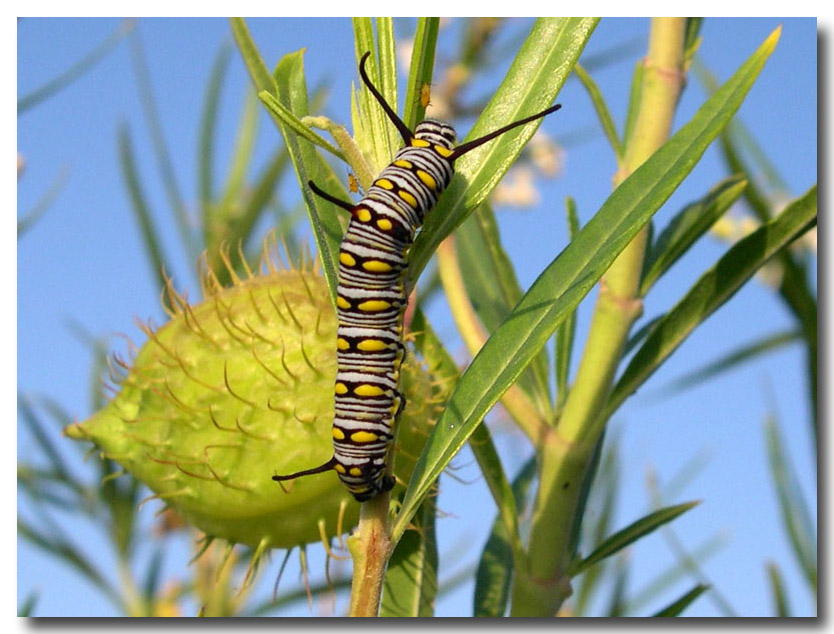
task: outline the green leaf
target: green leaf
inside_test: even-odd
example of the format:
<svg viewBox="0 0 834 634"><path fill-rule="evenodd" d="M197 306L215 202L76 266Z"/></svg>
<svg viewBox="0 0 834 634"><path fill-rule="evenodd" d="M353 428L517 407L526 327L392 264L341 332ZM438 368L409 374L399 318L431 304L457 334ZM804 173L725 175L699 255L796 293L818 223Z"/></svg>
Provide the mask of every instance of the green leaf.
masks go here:
<svg viewBox="0 0 834 634"><path fill-rule="evenodd" d="M788 536L792 551L810 589L816 594L817 588L817 558L816 539L809 509L795 472L788 458L775 418L770 416L765 426L769 466L776 490L783 526Z"/></svg>
<svg viewBox="0 0 834 634"><path fill-rule="evenodd" d="M121 22L105 40L98 45L88 54L58 76L30 92L17 100L17 115L21 114L30 108L47 99L72 83L90 69L110 52L127 36L133 31L136 25L136 19L126 19Z"/></svg>
<svg viewBox="0 0 834 634"><path fill-rule="evenodd" d="M589 556L570 567L568 574L572 576L576 576L591 566L612 555L663 525L673 520L685 512L698 505L701 502L696 501L663 508L647 515L614 534L597 547Z"/></svg>
<svg viewBox="0 0 834 634"><path fill-rule="evenodd" d="M34 608L39 597L36 592L31 592L24 601L18 608L17 615L19 617L29 617L33 616Z"/></svg>
<svg viewBox="0 0 834 634"><path fill-rule="evenodd" d="M572 312L617 256L693 168L710 143L736 111L776 43L777 30L748 60L725 85L708 100L690 121L614 191L595 216L538 278L498 329L488 340L462 376L432 432L414 470L401 509L392 526L394 540L400 536L431 485L502 395L518 378L555 330Z"/></svg>
<svg viewBox="0 0 834 634"><path fill-rule="evenodd" d="M786 590L783 578L778 566L772 562L767 562L766 568L773 598L775 616L781 618L790 617L791 615L787 597Z"/></svg>
<svg viewBox="0 0 834 634"><path fill-rule="evenodd" d="M274 94L276 90L275 80L263 60L243 18L231 17L230 24L235 41L245 65L258 92L267 91Z"/></svg>
<svg viewBox="0 0 834 634"><path fill-rule="evenodd" d="M632 358L613 390L601 416L604 421L663 363L697 326L732 296L755 272L776 253L807 230L816 220L816 185L810 191L790 205L778 216L736 244L708 271L703 275L674 308L656 323L645 341Z"/></svg>
<svg viewBox="0 0 834 634"><path fill-rule="evenodd" d="M703 584L698 584L671 604L653 615L655 617L673 617L678 616L693 602L704 592L711 587Z"/></svg>
<svg viewBox="0 0 834 634"><path fill-rule="evenodd" d="M17 532L19 537L68 564L73 569L89 580L106 596L117 605L120 605L120 599L113 588L113 584L100 573L95 564L70 542L61 535L40 533L23 518L18 517L17 524Z"/></svg>
<svg viewBox="0 0 834 634"><path fill-rule="evenodd" d="M623 135L623 147L629 146L639 110L642 95L644 64L643 59L636 63L631 82L625 125Z"/></svg>
<svg viewBox="0 0 834 634"><path fill-rule="evenodd" d="M126 126L122 125L119 130L118 138L122 172L128 192L132 208L137 220L151 268L152 275L160 290L166 286L165 272L172 272L171 268L166 264L167 258L163 255L159 232L151 216L136 167L134 152L129 130Z"/></svg>
<svg viewBox="0 0 834 634"><path fill-rule="evenodd" d="M423 504L416 517L417 521L417 529L407 531L397 545L389 561L384 581L380 613L381 617L429 617L434 615L434 603L437 592L437 579L438 557L435 530L435 506L433 498L428 498Z"/></svg>
<svg viewBox="0 0 834 634"><path fill-rule="evenodd" d="M750 343L746 344L710 363L702 367L692 371L674 381L663 390L669 392L679 392L713 378L761 355L789 344L802 340L802 332L794 331L788 331L765 336Z"/></svg>
<svg viewBox="0 0 834 634"><path fill-rule="evenodd" d="M158 107L155 100L148 62L138 30L131 39L131 49L133 66L142 106L158 169L182 241L191 262L196 262L199 254L186 205L176 178L176 173L164 136Z"/></svg>
<svg viewBox="0 0 834 634"><path fill-rule="evenodd" d="M732 205L741 195L747 184L746 180L739 176L732 176L718 183L705 197L686 206L676 215L653 243L647 253L643 277L641 281L640 295L644 296L654 284Z"/></svg>
<svg viewBox="0 0 834 634"><path fill-rule="evenodd" d="M282 104L273 94L267 91L261 91L258 95L261 100L270 113L284 125L300 136L314 144L326 150L341 160L345 160L344 154L337 148L328 141L315 132L302 121L300 116L296 116L291 109Z"/></svg>
<svg viewBox="0 0 834 634"><path fill-rule="evenodd" d="M647 603L655 601L658 596L664 593L674 584L684 577L693 574L691 570L677 561L670 565L644 586L642 590L633 594L626 607L630 613L634 613ZM716 553L727 545L728 539L725 535L717 534L692 550L688 557L703 564Z"/></svg>
<svg viewBox="0 0 834 634"><path fill-rule="evenodd" d="M18 239L35 224L52 205L68 181L69 171L69 166L63 165L47 189L31 209L18 219L17 224L17 237Z"/></svg>
<svg viewBox="0 0 834 634"><path fill-rule="evenodd" d="M508 602L510 586L516 559L507 528L506 520L500 510L493 523L490 534L479 561L475 582L473 615L477 617L499 617L505 614ZM514 502L512 511L517 518L524 514L527 498L527 492L536 472L536 462L534 456L526 463L513 482L511 491Z"/></svg>
<svg viewBox="0 0 834 634"><path fill-rule="evenodd" d="M215 136L217 125L221 90L231 56L232 49L228 46L224 46L218 49L212 68L206 90L201 118L199 148L199 180L200 200L203 218L207 216L207 207L213 198L213 179Z"/></svg>
<svg viewBox="0 0 834 634"><path fill-rule="evenodd" d="M276 119L282 133L302 191L322 265L323 273L334 304L338 282L338 253L343 231L339 218L337 206L316 196L307 184L311 179L322 189L337 197L348 200L348 195L339 179L335 177L332 170L305 139L299 139L283 121ZM306 83L304 75L302 50L284 56L278 64L274 75L277 95L269 95L268 101L278 103L297 117L306 116L308 109Z"/></svg>
<svg viewBox="0 0 834 634"><path fill-rule="evenodd" d="M385 51L380 50L377 58L377 44L374 37L372 18L353 18L354 36L354 45L357 68L362 57L367 51L371 53L366 63L366 70L369 78L381 93L393 110L397 113L398 107L396 91L396 70L395 57L391 55L390 46L394 43L388 34L388 28L384 22L378 24L381 45L385 47ZM377 173L388 164L396 151L402 144L398 131L363 82L360 88L359 105L361 124L354 117L355 130L361 125L364 130L362 136L357 131L355 135L361 146L367 142L369 147L362 147L373 159L373 171Z"/></svg>
<svg viewBox="0 0 834 634"><path fill-rule="evenodd" d="M596 19L567 18L561 19L539 18L513 62L504 80L466 138L474 139L511 122L540 111L551 105L568 76L597 23ZM510 132L462 157L454 166L458 175L444 193L437 207L427 216L423 229L416 239L410 255L410 280L416 280L439 244L484 200L499 182L536 130L538 123L532 123L515 131Z"/></svg>
<svg viewBox="0 0 834 634"><path fill-rule="evenodd" d="M426 109L422 104L422 92L424 86L431 86L435 53L440 18L422 17L417 19L412 49L408 83L404 105L403 121L412 131L417 124L424 119Z"/></svg>
<svg viewBox="0 0 834 634"><path fill-rule="evenodd" d="M623 153L623 146L618 136L615 123L602 94L596 83L584 68L580 64L576 64L573 70L574 74L578 77L583 86L588 93L606 137L613 150L618 161L622 159Z"/></svg>
<svg viewBox="0 0 834 634"><path fill-rule="evenodd" d="M565 403L569 390L568 385L571 361L576 325L574 310L557 329L555 340L555 370L557 399L555 404L558 411ZM570 240L574 240L580 229L579 220L574 199L569 196L566 200L566 210Z"/></svg>
<svg viewBox="0 0 834 634"><path fill-rule="evenodd" d="M467 272L463 277L468 296L481 322L490 333L496 330L522 296L522 289L518 283L512 263L503 248L495 216L488 204L484 203L457 229L455 236L456 249L461 270ZM550 413L550 396L548 390L547 361L546 354L540 354L531 365L531 372L525 373L518 383L534 401L541 412Z"/></svg>

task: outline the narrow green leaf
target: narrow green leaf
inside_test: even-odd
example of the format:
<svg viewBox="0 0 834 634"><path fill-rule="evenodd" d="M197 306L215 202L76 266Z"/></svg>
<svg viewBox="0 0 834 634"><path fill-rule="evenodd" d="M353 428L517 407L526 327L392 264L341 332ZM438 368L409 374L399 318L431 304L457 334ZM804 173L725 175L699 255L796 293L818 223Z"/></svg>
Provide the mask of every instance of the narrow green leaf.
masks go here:
<svg viewBox="0 0 834 634"><path fill-rule="evenodd" d="M614 577L614 581L610 597L608 601L608 607L604 614L607 617L618 617L623 616L626 604L625 596L628 577L628 562L627 557L623 556L615 559Z"/></svg>
<svg viewBox="0 0 834 634"><path fill-rule="evenodd" d="M345 160L345 157L341 151L302 122L300 117L296 116L289 108L285 106L271 93L267 91L261 91L258 95L262 102L271 113L286 126L294 132L312 143L326 150L341 160Z"/></svg>
<svg viewBox="0 0 834 634"><path fill-rule="evenodd" d="M137 220L151 268L152 275L157 284L157 288L162 289L166 286L165 272L172 272L171 268L166 264L167 258L163 255L159 233L150 213L136 167L134 153L129 129L123 124L119 130L118 139L122 173L131 203L131 207Z"/></svg>
<svg viewBox="0 0 834 634"><path fill-rule="evenodd" d="M504 80L466 138L474 139L512 121L542 110L551 105L568 76L597 23L596 19L567 18L561 19L539 18L512 64ZM416 239L410 255L409 275L412 283L417 279L437 247L492 191L517 157L538 126L537 122L510 132L462 157L455 166L458 175L441 198L439 204L427 217L423 229Z"/></svg>
<svg viewBox="0 0 834 634"><path fill-rule="evenodd" d="M227 71L232 49L228 46L223 46L218 49L211 71L204 100L200 126L199 151L199 184L200 198L203 219L208 214L206 209L213 197L213 180L215 135L217 127L221 89Z"/></svg>
<svg viewBox="0 0 834 634"><path fill-rule="evenodd" d="M784 580L778 566L772 562L767 562L766 567L767 573L773 599L774 609L774 616L782 618L790 617L791 613L788 602Z"/></svg>
<svg viewBox="0 0 834 634"><path fill-rule="evenodd" d="M599 469L592 483L592 488L586 502L588 510L583 510L584 519L582 523L582 543L587 543L591 548L596 548L605 540L605 536L609 534L620 487L620 475L618 452L618 440L611 439L601 460ZM576 615L583 615L593 593L605 576L606 567L602 565L590 567L581 576L581 580L572 601ZM607 428L603 434L608 433Z"/></svg>
<svg viewBox="0 0 834 634"><path fill-rule="evenodd" d="M398 101L396 48L393 30L393 19L389 17L379 17L375 19L377 38L377 51L379 58L379 87L387 103L391 104L395 111L399 111ZM389 123L385 129L388 146L392 152L403 144L399 132L394 129L393 125Z"/></svg>
<svg viewBox="0 0 834 634"><path fill-rule="evenodd" d="M247 90L244 108L239 123L232 156L227 175L223 193L219 207L226 214L233 213L232 206L239 203L242 198L248 172L251 164L258 127L258 97L252 92Z"/></svg>
<svg viewBox="0 0 834 634"><path fill-rule="evenodd" d="M576 326L574 310L557 329L555 340L555 369L557 398L556 403L557 410L561 409L567 399L570 368ZM580 227L575 201L572 197L566 197L566 211L570 240L575 239Z"/></svg>
<svg viewBox="0 0 834 634"><path fill-rule="evenodd" d="M413 130L417 123L424 119L426 109L422 103L422 92L425 86L430 88L432 80L435 52L440 18L420 17L417 22L412 49L412 54L402 118L406 125Z"/></svg>
<svg viewBox="0 0 834 634"><path fill-rule="evenodd" d="M248 29L245 19L233 17L229 21L235 41L245 65L258 92L265 91L275 94L276 84L272 74L264 62Z"/></svg>
<svg viewBox="0 0 834 634"><path fill-rule="evenodd" d="M636 63L631 82L625 125L622 138L622 144L623 148L627 148L630 142L640 105L643 82L644 63L642 59Z"/></svg>
<svg viewBox="0 0 834 634"><path fill-rule="evenodd" d="M744 345L712 362L702 367L692 371L674 381L663 390L668 393L679 392L713 378L763 354L780 348L786 345L802 340L802 334L797 331L788 331L766 336Z"/></svg>
<svg viewBox="0 0 834 634"><path fill-rule="evenodd" d="M747 184L746 180L739 176L732 176L717 184L706 196L684 207L671 221L652 244L647 254L643 277L641 282L640 295L645 296L654 283L724 214L741 195Z"/></svg>
<svg viewBox="0 0 834 634"><path fill-rule="evenodd" d="M51 206L55 201L66 184L68 180L70 169L65 165L60 168L59 172L43 194L31 209L22 216L17 222L17 237L18 239L36 223Z"/></svg>
<svg viewBox="0 0 834 634"><path fill-rule="evenodd" d="M24 424L31 433L33 438L44 454L50 467L55 471L57 475L67 480L68 484L75 481L68 469L64 459L54 441L42 422L33 409L29 400L22 395L18 395L17 403L18 407L18 412Z"/></svg>
<svg viewBox="0 0 834 634"><path fill-rule="evenodd" d="M663 363L697 326L725 302L766 262L777 252L810 228L816 221L816 185L810 191L790 205L778 216L736 244L708 271L703 275L674 308L655 324L646 340L634 355L614 388L601 416L604 421Z"/></svg>
<svg viewBox="0 0 834 634"><path fill-rule="evenodd" d="M253 229L273 198L278 182L286 170L289 162L289 154L285 148L281 148L264 169L251 188L251 192L246 200L244 208L238 219L231 228L229 235L229 243L233 245L240 244L244 249L249 242ZM286 236L285 232L277 231L278 235Z"/></svg>
<svg viewBox="0 0 834 634"><path fill-rule="evenodd" d="M159 547L154 550L147 568L144 582L142 586L142 595L149 606L153 604L158 590L161 574L164 549Z"/></svg>
<svg viewBox="0 0 834 634"><path fill-rule="evenodd" d="M776 30L723 87L707 101L690 121L615 190L594 217L538 278L498 329L488 340L462 376L443 413L433 429L412 475L401 510L391 527L394 539L401 535L432 483L466 441L489 410L518 378L555 330L575 308L621 251L690 172L708 146L735 112L776 44Z"/></svg>
<svg viewBox="0 0 834 634"><path fill-rule="evenodd" d="M653 615L655 617L673 617L678 616L693 602L704 592L710 588L709 585L698 584L671 604Z"/></svg>
<svg viewBox="0 0 834 634"><path fill-rule="evenodd" d="M510 586L516 559L507 527L507 521L500 510L493 523L491 532L480 558L475 580L473 615L477 617L499 617L505 614L508 602ZM525 511L528 490L536 471L536 461L534 456L524 466L514 480L511 489L513 504L512 513L519 518Z"/></svg>
<svg viewBox="0 0 834 634"><path fill-rule="evenodd" d="M35 546L65 562L73 569L80 573L97 587L106 596L116 604L120 604L119 597L113 589L113 584L102 575L91 560L61 535L53 534L48 535L41 533L37 530L23 518L18 517L17 524L17 532L19 536Z"/></svg>
<svg viewBox="0 0 834 634"><path fill-rule="evenodd" d="M184 247L191 261L196 262L198 258L198 249L191 226L188 210L181 192L162 128L158 107L156 102L147 59L139 32L135 31L131 39L131 55L143 112L152 144L158 170Z"/></svg>
<svg viewBox="0 0 834 634"><path fill-rule="evenodd" d="M663 525L673 520L685 512L698 505L701 502L695 501L687 503L666 507L641 518L608 538L601 544L586 558L572 565L569 571L569 576L576 576L591 566L612 555Z"/></svg>
<svg viewBox="0 0 834 634"><path fill-rule="evenodd" d="M323 273L334 304L338 282L338 252L343 233L343 229L339 219L339 210L337 206L316 196L309 187L308 181L312 180L324 190L347 201L349 197L340 180L333 174L332 170L305 139L299 139L287 124L276 118L296 173L307 209L322 264ZM285 55L276 67L275 76L277 96L271 94L269 100L274 101L298 117L308 115L307 91L304 74L303 50Z"/></svg>
<svg viewBox="0 0 834 634"><path fill-rule="evenodd" d="M784 529L788 536L792 551L810 589L816 594L817 588L817 559L816 538L810 512L797 477L787 455L775 418L771 416L767 421L765 427L769 465L776 491Z"/></svg>
<svg viewBox="0 0 834 634"><path fill-rule="evenodd" d="M397 545L388 564L384 581L380 613L381 617L429 617L434 615L434 603L437 593L437 580L438 558L435 529L435 504L433 498L427 498L416 516L417 522L417 529L407 531Z"/></svg>
<svg viewBox="0 0 834 634"><path fill-rule="evenodd" d="M574 74L578 77L583 86L588 93L606 137L613 150L619 162L623 155L623 149L622 144L619 138L613 118L602 94L598 86L587 71L580 64L576 64L573 70Z"/></svg>
<svg viewBox="0 0 834 634"><path fill-rule="evenodd" d="M684 43L684 68L688 69L691 65L695 55L700 45L701 40L700 33L704 18L700 17L688 17L686 20Z"/></svg>
<svg viewBox="0 0 834 634"><path fill-rule="evenodd" d="M676 561L645 585L643 589L633 594L632 598L628 602L626 608L630 613L634 613L648 603L656 600L658 596L666 592L671 586L692 573L687 567ZM719 534L712 537L692 550L689 555L694 560L703 563L727 545L729 540L726 536Z"/></svg>
<svg viewBox="0 0 834 634"><path fill-rule="evenodd" d="M33 616L35 606L39 597L36 592L31 592L24 601L18 608L17 615L19 617L29 617Z"/></svg>
<svg viewBox="0 0 834 634"><path fill-rule="evenodd" d="M519 300L523 293L517 280L513 266L503 247L495 216L487 203L482 203L475 211L458 229L455 235L456 250L461 269L466 272L464 282L468 296L480 320L488 332L494 332ZM524 374L519 382L520 387L533 399L540 411L549 416L551 407L548 388L547 361L546 354L539 354L531 365L531 371Z"/></svg>
<svg viewBox="0 0 834 634"><path fill-rule="evenodd" d="M69 85L89 70L109 53L127 36L133 31L136 25L136 19L126 19L121 22L105 40L98 45L89 53L58 76L30 92L17 100L17 115L21 114L27 110L50 97Z"/></svg>
<svg viewBox="0 0 834 634"><path fill-rule="evenodd" d="M356 137L365 152L373 158L373 172L377 173L389 163L395 152L401 145L403 141L392 142L399 138L398 133L363 81L360 87L359 114L365 131L361 137L356 133ZM382 90L383 78L397 71L389 66L392 62L386 54L386 68L380 68L371 18L353 18L354 36L354 45L357 68L362 57L367 51L371 53L366 63L366 69L369 79L378 89ZM389 94L386 99L395 112L397 111L396 94L392 101ZM354 118L354 130L359 127ZM369 143L366 148L362 143ZM390 77L388 81L390 87Z"/></svg>

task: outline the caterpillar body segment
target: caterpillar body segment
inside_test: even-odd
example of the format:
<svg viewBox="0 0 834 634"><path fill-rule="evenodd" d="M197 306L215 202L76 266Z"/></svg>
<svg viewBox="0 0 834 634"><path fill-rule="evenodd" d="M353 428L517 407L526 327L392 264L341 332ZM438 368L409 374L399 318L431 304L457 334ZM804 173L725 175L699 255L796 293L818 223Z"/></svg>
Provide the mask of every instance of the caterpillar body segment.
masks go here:
<svg viewBox="0 0 834 634"><path fill-rule="evenodd" d="M406 351L402 341L403 317L407 302L404 279L408 264L407 253L426 215L436 204L453 177L455 159L511 129L542 117L560 108L556 105L457 147L455 130L445 122L427 119L418 124L412 132L385 101L366 74L365 65L369 52L360 61L360 76L400 133L405 144L367 190L364 197L356 205L337 199L309 182L314 193L350 212L351 218L340 247L337 294L337 374L334 391L335 415L332 429L334 456L318 467L287 475L274 475L273 480L282 481L333 469L355 498L362 503L393 487L394 479L386 472L386 458L394 433L395 420L405 405L405 397L398 391L400 367Z"/></svg>

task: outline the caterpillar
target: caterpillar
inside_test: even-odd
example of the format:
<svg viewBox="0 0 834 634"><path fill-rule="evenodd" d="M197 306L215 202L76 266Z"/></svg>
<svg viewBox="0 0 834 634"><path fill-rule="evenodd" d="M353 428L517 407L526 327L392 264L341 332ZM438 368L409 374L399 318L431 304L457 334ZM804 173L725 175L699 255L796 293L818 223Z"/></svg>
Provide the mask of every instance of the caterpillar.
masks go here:
<svg viewBox="0 0 834 634"><path fill-rule="evenodd" d="M464 154L510 130L545 116L559 109L559 104L505 126L475 140L456 146L456 132L450 124L426 118L412 132L398 116L369 79L365 65L370 53L366 52L361 59L359 69L361 78L401 135L404 145L356 205L343 201L319 189L311 180L308 184L314 193L348 211L351 218L340 246L337 294L337 373L335 385L335 414L332 429L334 452L332 458L320 466L287 475L273 475L273 480L282 481L333 470L357 501L364 502L392 488L395 480L386 470L386 458L393 435L395 420L405 406L405 399L398 389L399 371L406 349L402 341L403 317L407 302L404 288L408 251L426 214L430 212L452 179L455 161Z"/></svg>

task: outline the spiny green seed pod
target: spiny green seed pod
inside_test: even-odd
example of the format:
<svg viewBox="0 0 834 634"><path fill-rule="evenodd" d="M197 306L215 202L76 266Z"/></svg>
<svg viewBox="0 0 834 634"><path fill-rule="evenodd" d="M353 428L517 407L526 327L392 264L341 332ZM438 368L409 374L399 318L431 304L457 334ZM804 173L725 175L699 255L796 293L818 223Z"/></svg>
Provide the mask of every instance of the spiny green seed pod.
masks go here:
<svg viewBox="0 0 834 634"><path fill-rule="evenodd" d="M106 457L116 461L206 534L249 545L264 547L288 547L331 537L356 525L359 507L332 471L279 485L270 478L274 474L287 474L322 464L333 454L331 427L334 411L336 317L324 279L310 266L286 269L267 257L263 274L235 280L231 288L222 288L210 273L203 281L204 301L191 307L170 288L171 320L158 330L146 329L148 339L123 377L118 395L88 421L66 428L68 437L92 440ZM401 387L409 402L399 422L395 476L407 482L436 413L430 376L416 362L404 363Z"/></svg>

